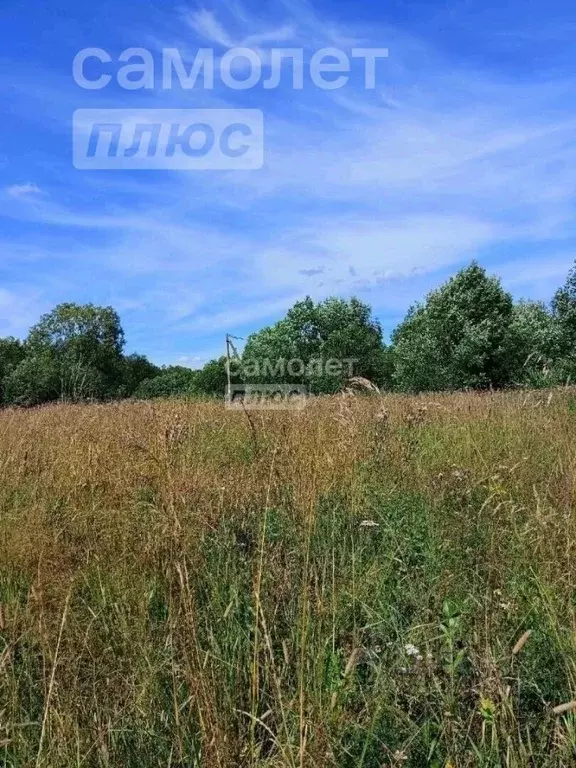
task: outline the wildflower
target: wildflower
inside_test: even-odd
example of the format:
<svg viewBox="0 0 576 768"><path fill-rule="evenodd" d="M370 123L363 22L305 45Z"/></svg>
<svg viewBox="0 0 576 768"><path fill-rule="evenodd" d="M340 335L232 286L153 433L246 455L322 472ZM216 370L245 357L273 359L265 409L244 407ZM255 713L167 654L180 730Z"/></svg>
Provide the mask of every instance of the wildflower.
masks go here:
<svg viewBox="0 0 576 768"><path fill-rule="evenodd" d="M404 649L407 655L413 657L417 661L422 661L422 656L419 650L415 645L409 643L405 645Z"/></svg>
<svg viewBox="0 0 576 768"><path fill-rule="evenodd" d="M363 528L378 528L380 524L372 520L362 520L360 523L360 527Z"/></svg>

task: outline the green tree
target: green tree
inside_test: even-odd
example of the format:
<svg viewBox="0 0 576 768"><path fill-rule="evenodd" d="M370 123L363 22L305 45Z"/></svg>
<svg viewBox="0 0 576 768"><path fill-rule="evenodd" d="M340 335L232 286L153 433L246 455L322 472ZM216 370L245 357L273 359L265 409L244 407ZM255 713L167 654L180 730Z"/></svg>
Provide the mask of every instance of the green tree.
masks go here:
<svg viewBox="0 0 576 768"><path fill-rule="evenodd" d="M104 398L115 395L122 382L124 335L118 315L111 307L98 307L91 304L81 305L68 303L59 305L49 313L43 316L38 324L31 329L27 341L27 348L33 357L51 357L59 372L59 398L81 399L88 397Z"/></svg>
<svg viewBox="0 0 576 768"><path fill-rule="evenodd" d="M131 397L145 381L161 375L162 369L149 361L144 355L136 354L132 354L124 358L122 362L122 370L121 385L119 391L119 395L126 397Z"/></svg>
<svg viewBox="0 0 576 768"><path fill-rule="evenodd" d="M5 403L5 380L21 362L24 358L25 354L24 346L21 341L12 337L0 338L0 403Z"/></svg>
<svg viewBox="0 0 576 768"><path fill-rule="evenodd" d="M552 310L559 327L561 351L561 360L558 367L564 380L576 377L576 260L568 275L566 282L556 293L552 302Z"/></svg>
<svg viewBox="0 0 576 768"><path fill-rule="evenodd" d="M392 333L392 351L394 366L394 378L396 387L403 391L433 391L448 388L450 379L448 360L441 355L434 327L424 305L417 304L410 308L405 319Z"/></svg>
<svg viewBox="0 0 576 768"><path fill-rule="evenodd" d="M60 369L54 357L50 354L35 353L27 355L7 376L4 383L4 396L6 404L29 407L55 400L59 398L62 390L62 385L60 377Z"/></svg>
<svg viewBox="0 0 576 768"><path fill-rule="evenodd" d="M171 366L162 369L158 375L152 378L148 378L142 381L134 393L134 397L140 399L163 398L185 396L193 394L194 385L199 372L182 366Z"/></svg>
<svg viewBox="0 0 576 768"><path fill-rule="evenodd" d="M516 383L534 387L550 386L558 381L558 365L562 352L561 328L555 318L543 302L523 300L514 306L510 329L512 343L511 348L514 356L516 368L514 376Z"/></svg>
<svg viewBox="0 0 576 768"><path fill-rule="evenodd" d="M197 371L194 379L193 390L196 394L208 396L215 396L224 397L227 386L226 356L208 361L201 370Z"/></svg>
<svg viewBox="0 0 576 768"><path fill-rule="evenodd" d="M246 379L263 383L274 381L307 385L314 394L337 392L351 375L364 377L380 385L385 384L389 374L389 365L380 324L371 315L371 308L354 297L349 300L330 298L316 304L308 297L292 306L283 320L250 336L242 357L242 369Z"/></svg>
<svg viewBox="0 0 576 768"><path fill-rule="evenodd" d="M393 334L396 381L401 389L416 391L448 389L498 387L512 382L514 371L511 355L512 345L510 326L513 314L513 302L496 277L489 277L478 264L473 263L427 296L426 302L411 309L406 318Z"/></svg>

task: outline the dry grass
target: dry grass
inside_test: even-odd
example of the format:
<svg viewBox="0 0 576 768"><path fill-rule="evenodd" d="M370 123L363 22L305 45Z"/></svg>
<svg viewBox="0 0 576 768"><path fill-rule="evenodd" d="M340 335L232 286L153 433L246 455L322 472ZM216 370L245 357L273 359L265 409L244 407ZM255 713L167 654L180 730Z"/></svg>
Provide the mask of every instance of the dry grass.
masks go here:
<svg viewBox="0 0 576 768"><path fill-rule="evenodd" d="M576 394L566 389L549 395L343 396L314 400L303 411L255 412L252 429L242 412L225 410L221 404L173 402L54 407L0 413L0 764L7 766L364 766L567 766L576 762L576 515Z"/></svg>

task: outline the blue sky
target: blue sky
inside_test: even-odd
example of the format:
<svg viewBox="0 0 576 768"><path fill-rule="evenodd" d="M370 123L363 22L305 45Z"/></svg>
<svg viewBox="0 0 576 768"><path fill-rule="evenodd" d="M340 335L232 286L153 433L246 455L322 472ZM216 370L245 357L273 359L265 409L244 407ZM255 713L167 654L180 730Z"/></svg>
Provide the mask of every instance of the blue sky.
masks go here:
<svg viewBox="0 0 576 768"><path fill-rule="evenodd" d="M356 294L370 303L388 334L413 302L473 257L500 276L513 295L547 299L562 281L576 255L574 208L576 180L576 14L569 0L388 0L384 3L341 0L312 4L299 0L181 3L164 0L102 0L97 5L79 0L3 0L0 10L0 85L4 115L0 127L0 335L24 336L29 326L60 301L112 304L121 314L129 351L143 351L157 363L198 365L222 352L225 332L243 336L278 319L298 298ZM229 107L262 109L265 117L265 166L259 171L79 171L72 164L72 114L78 108L155 108ZM125 91L113 85L98 91L82 90L72 78L72 59L81 48L103 47L115 60L127 46L145 47L156 55L165 47L175 47L192 59L199 47L213 47L217 58L232 44L260 47L302 47L307 56L325 46L389 48L389 57L377 64L377 88L367 91L360 76L334 92L308 86L294 92L288 71L277 89L232 90L217 82L216 89Z"/></svg>

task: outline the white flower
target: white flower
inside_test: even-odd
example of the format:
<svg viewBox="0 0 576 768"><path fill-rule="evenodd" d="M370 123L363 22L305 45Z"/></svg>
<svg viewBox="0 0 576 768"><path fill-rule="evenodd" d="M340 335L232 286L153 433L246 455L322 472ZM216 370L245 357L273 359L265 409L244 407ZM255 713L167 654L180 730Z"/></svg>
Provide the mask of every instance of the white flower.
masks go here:
<svg viewBox="0 0 576 768"><path fill-rule="evenodd" d="M419 650L414 644L409 643L404 646L406 654L414 658L418 661L422 661L422 656Z"/></svg>
<svg viewBox="0 0 576 768"><path fill-rule="evenodd" d="M378 528L380 524L372 520L364 520L360 522L360 527L367 528Z"/></svg>

